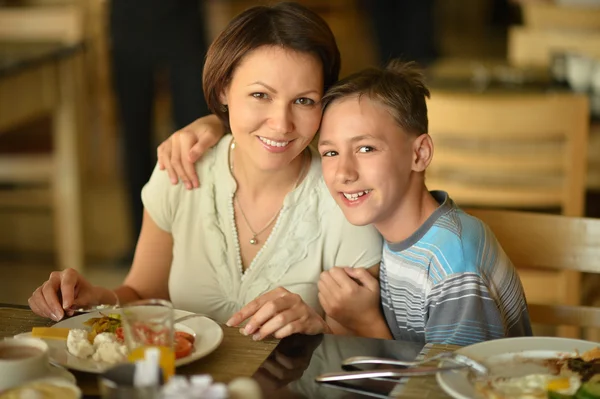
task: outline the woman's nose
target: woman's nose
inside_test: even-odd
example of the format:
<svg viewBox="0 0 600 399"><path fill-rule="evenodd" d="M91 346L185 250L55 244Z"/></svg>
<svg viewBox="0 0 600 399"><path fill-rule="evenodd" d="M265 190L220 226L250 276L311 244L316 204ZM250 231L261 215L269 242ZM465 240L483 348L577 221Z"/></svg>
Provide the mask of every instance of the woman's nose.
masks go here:
<svg viewBox="0 0 600 399"><path fill-rule="evenodd" d="M290 107L281 105L283 106L278 106L273 109L269 119L269 127L275 132L279 134L285 134L291 132L294 128L292 114Z"/></svg>

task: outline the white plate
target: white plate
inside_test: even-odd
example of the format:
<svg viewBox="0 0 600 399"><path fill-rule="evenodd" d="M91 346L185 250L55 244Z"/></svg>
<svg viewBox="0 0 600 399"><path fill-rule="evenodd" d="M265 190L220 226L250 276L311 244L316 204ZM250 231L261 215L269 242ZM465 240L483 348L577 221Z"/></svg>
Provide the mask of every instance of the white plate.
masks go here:
<svg viewBox="0 0 600 399"><path fill-rule="evenodd" d="M178 367L195 361L213 352L221 344L223 337L223 332L221 328L217 323L210 319L205 317L196 317L184 321L175 325L176 330L187 332L195 336L194 348L191 354L183 358L176 360L175 365ZM48 339L45 340L49 347L49 352L50 360L59 365L75 370L92 373L101 373L115 364L106 363L93 361L91 358L85 359L78 358L69 353L67 349L65 340ZM83 324L87 319L95 317L100 317L100 311L79 315L56 323L53 327L59 328L82 329L90 329ZM174 310L174 318L176 319L193 313L181 310ZM30 336L32 333L25 333L15 336L20 337ZM114 309L110 313L118 313ZM102 311L105 315L109 312Z"/></svg>
<svg viewBox="0 0 600 399"><path fill-rule="evenodd" d="M547 373L548 369L533 362L522 361L526 359L547 358L557 357L562 355L580 353L598 347L599 343L573 339L546 337L523 337L521 338L507 338L483 342L458 349L456 353L468 356L488 366L492 375L510 377L538 373ZM473 385L467 377L466 371L457 371L438 373L436 379L444 391L455 399L464 399L483 398L476 391Z"/></svg>

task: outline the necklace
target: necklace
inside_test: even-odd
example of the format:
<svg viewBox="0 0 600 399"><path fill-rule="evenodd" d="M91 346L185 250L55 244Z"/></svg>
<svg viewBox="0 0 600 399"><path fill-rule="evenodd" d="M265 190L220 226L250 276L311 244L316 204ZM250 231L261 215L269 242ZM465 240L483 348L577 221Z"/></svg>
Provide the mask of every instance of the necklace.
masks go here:
<svg viewBox="0 0 600 399"><path fill-rule="evenodd" d="M255 232L252 227L242 208L237 196L234 193L234 200L237 205L244 220L246 225L252 234L252 238L248 241L251 245L255 245L259 243L257 237L269 228L273 222L277 219L281 212L283 208L283 203L280 208L276 213L260 231ZM305 171L306 163L304 159L304 152L301 153L302 159L302 168L296 180L294 185L294 189L298 186L299 182ZM229 158L229 164L231 173L233 174L233 159L231 155L232 150L235 148L235 143L233 140L230 147Z"/></svg>

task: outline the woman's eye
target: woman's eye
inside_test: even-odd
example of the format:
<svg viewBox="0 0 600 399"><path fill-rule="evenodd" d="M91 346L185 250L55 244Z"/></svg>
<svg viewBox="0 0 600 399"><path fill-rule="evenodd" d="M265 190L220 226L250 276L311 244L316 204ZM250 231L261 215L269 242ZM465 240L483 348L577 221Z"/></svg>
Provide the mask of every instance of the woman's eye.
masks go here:
<svg viewBox="0 0 600 399"><path fill-rule="evenodd" d="M254 98L261 99L266 99L268 98L268 94L264 93L256 92L258 93L252 93L252 95Z"/></svg>
<svg viewBox="0 0 600 399"><path fill-rule="evenodd" d="M337 152L335 151L326 151L321 155L324 157L331 157L337 155Z"/></svg>
<svg viewBox="0 0 600 399"><path fill-rule="evenodd" d="M305 105L314 105L315 103L315 101L309 98L304 98L298 98L295 102L296 104Z"/></svg>
<svg viewBox="0 0 600 399"><path fill-rule="evenodd" d="M374 148L369 146L362 146L361 148L360 146L359 152L366 153L375 151L374 150Z"/></svg>

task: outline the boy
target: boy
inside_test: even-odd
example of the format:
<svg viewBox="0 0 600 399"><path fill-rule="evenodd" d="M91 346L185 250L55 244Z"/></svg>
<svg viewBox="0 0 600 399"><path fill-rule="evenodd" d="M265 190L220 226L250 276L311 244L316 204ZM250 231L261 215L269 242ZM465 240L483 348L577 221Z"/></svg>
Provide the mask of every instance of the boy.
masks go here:
<svg viewBox="0 0 600 399"><path fill-rule="evenodd" d="M319 299L326 313L344 327L357 335L411 341L466 345L491 339L532 334L524 293L517 273L489 228L480 221L460 210L444 191L428 192L425 183L425 172L433 157L433 144L428 132L426 98L430 96L421 75L412 65L393 61L385 70L369 69L348 77L334 85L323 98L324 114L320 131L319 148L325 182L349 221L356 225L373 224L385 238L380 273L380 283L365 270L338 267L322 273L319 283Z"/></svg>

